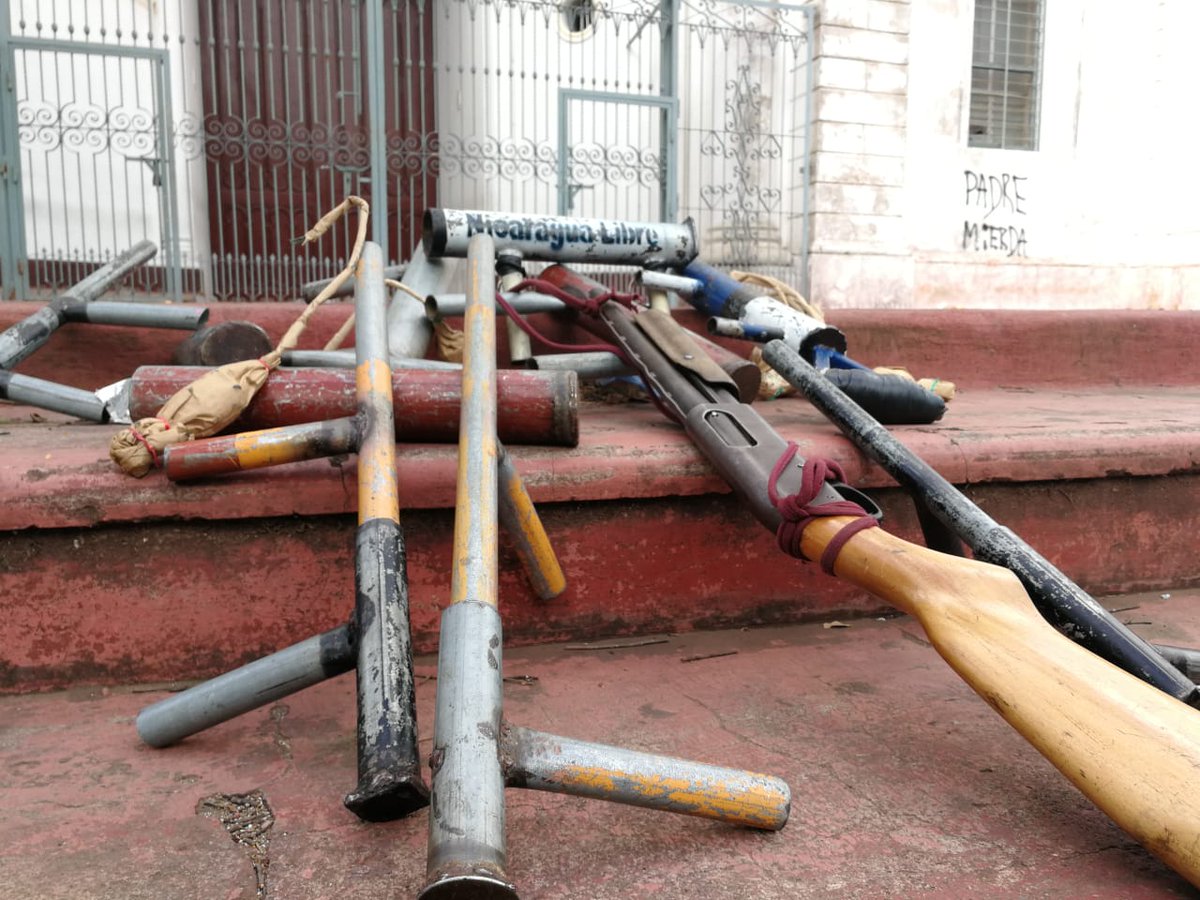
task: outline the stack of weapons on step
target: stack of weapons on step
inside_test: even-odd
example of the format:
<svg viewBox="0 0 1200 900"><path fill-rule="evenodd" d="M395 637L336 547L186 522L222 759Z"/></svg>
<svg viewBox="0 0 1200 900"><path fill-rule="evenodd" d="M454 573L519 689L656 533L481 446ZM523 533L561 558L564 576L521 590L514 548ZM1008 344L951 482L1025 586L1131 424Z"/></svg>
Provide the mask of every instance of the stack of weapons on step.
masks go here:
<svg viewBox="0 0 1200 900"><path fill-rule="evenodd" d="M426 215L423 247L403 274L425 304L397 293L384 323L382 254L368 244L356 280L357 347L292 362L358 368L354 378L331 369L291 375L321 388L320 400L297 412L294 388L272 378L243 420L272 430L179 445L167 451L167 475L177 479L358 450L359 498L355 609L348 624L149 707L137 719L142 738L159 747L343 671L358 668L359 783L345 803L364 819L398 818L430 803L427 898L516 896L505 866L505 786L572 793L768 829L782 828L788 815L789 789L777 779L533 732L505 720L502 709L502 635L497 592L497 519L516 539L536 594L550 600L565 584L545 534L499 439L530 439L528 422L506 421L504 397L523 378L567 378L548 394L575 399L575 377L636 378L660 411L680 424L786 553L806 558L917 617L940 653L979 694L1118 824L1193 883L1200 883L1200 722L1196 651L1145 644L1007 529L994 522L907 450L847 396L854 394L894 421L933 421L942 411L928 397L902 397L847 355L846 336L701 263L692 226L431 209ZM445 440L457 434L459 459L450 602L442 614L430 796L417 757L403 553L395 478L394 437ZM752 408L759 368L680 326L670 315L669 291L707 312L713 334L764 342L764 358L914 495L929 550L897 539L878 528L875 504L844 483L832 462L806 459ZM431 329L421 314L465 317L463 366L420 368ZM532 353L542 335L525 316L552 313L604 339L581 353ZM449 391L444 410L411 435L392 417L391 398L427 382ZM612 292L567 265L635 266L646 298ZM572 443L577 433L542 392L536 404L544 443ZM150 408L190 376L165 370L145 374L140 387ZM504 311L512 361L541 371L496 371L496 303ZM466 294L449 294L442 260L467 258ZM553 263L536 278L525 278L525 261Z"/></svg>
<svg viewBox="0 0 1200 900"><path fill-rule="evenodd" d="M784 552L820 562L826 572L854 583L918 618L936 649L961 677L1116 823L1191 882L1200 885L1200 696L1195 683L1197 651L1146 644L1009 530L997 524L894 439L851 395L895 421L933 421L941 412L926 398L906 398L847 356L844 335L698 261L698 245L690 225L632 223L432 209L425 216L424 249L428 256L462 256L474 234L491 236L509 271L523 259L555 262L536 279L509 277L503 286L537 292L536 298L496 295L510 317L509 330L531 331L520 310L564 309L580 326L613 342L606 355L584 358L579 368L590 375L637 375L656 406L679 423L762 524L775 532ZM709 315L711 333L765 342L764 359L913 494L930 550L895 538L875 526L878 512L870 501L841 482L840 469L828 460L807 460L745 402L753 398L736 363L708 355L710 345L673 322L663 292L672 290ZM562 263L637 264L649 304L633 301L566 267ZM558 354L552 359L527 354L531 365L571 365ZM454 300L434 299L444 311L454 311ZM975 560L963 559L962 541L974 550Z"/></svg>

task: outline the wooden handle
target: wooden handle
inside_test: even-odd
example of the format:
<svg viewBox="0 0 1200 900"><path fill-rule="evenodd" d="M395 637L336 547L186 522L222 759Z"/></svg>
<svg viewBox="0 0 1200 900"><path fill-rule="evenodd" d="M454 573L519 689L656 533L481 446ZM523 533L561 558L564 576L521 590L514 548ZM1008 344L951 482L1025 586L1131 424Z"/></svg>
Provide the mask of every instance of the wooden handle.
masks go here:
<svg viewBox="0 0 1200 900"><path fill-rule="evenodd" d="M1112 820L1191 883L1200 886L1200 713L1066 639L1039 615L1014 574L996 566L937 553L873 528L851 537L835 563L835 573L918 619L937 651L963 679ZM813 521L802 534L802 550L809 559L817 559L838 530L853 519L833 517Z"/></svg>

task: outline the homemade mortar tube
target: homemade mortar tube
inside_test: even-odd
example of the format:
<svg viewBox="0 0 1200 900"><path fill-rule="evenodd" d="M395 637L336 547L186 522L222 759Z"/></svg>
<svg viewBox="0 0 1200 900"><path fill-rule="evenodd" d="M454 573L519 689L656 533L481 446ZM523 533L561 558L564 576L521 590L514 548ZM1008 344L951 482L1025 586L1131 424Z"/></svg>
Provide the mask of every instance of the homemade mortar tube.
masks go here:
<svg viewBox="0 0 1200 900"><path fill-rule="evenodd" d="M1010 530L1000 525L892 435L883 426L825 378L784 341L773 341L764 347L763 358L848 437L864 453L888 472L903 488L919 495L930 512L973 549L975 558L1009 569L1021 582L1040 614L1055 626L1065 627L1073 640L1117 666L1192 706L1200 706L1200 691L1192 681Z"/></svg>
<svg viewBox="0 0 1200 900"><path fill-rule="evenodd" d="M497 376L499 438L509 445L528 444L576 447L578 442L579 378L572 372L541 372L525 370L501 370ZM348 370L276 369L267 380L234 426L242 430L261 429L352 416L356 413L354 373ZM397 436L406 442L451 442L457 440L461 393L460 371L393 370L392 378ZM171 396L203 375L207 369L155 366L136 369L130 384L130 412L133 420L154 415Z"/></svg>
<svg viewBox="0 0 1200 900"><path fill-rule="evenodd" d="M498 751L502 712L502 630L498 607L498 479L496 461L497 392L496 388L495 243L482 233L471 238L467 254L467 306L464 319L463 382L450 601L441 618L434 739L430 760L432 775L426 886L420 896L426 900L463 897L518 898L506 874L504 777Z"/></svg>
<svg viewBox="0 0 1200 900"><path fill-rule="evenodd" d="M647 266L684 266L698 254L698 238L691 218L681 224L667 223L627 222L622 220L529 215L516 213L440 209L434 208L424 212L422 246L430 258L466 256L469 239L476 234L486 234L494 239L496 251L515 250L526 260Z"/></svg>
<svg viewBox="0 0 1200 900"><path fill-rule="evenodd" d="M142 241L117 256L70 288L61 296L0 334L0 369L10 369L41 347L64 321L63 309L73 301L88 303L110 288L132 271L154 256L157 250L151 241Z"/></svg>
<svg viewBox="0 0 1200 900"><path fill-rule="evenodd" d="M701 816L728 823L770 829L783 828L790 809L790 790L779 779L575 740L518 728L503 720L502 629L497 603L495 420L495 334L493 242L481 234L473 239L469 257L469 301L465 323L464 396L459 459L450 605L443 611L440 636L434 743L431 754L432 788L426 884L420 900L453 900L457 898L517 898L517 891L506 872L505 785L552 791Z"/></svg>
<svg viewBox="0 0 1200 900"><path fill-rule="evenodd" d="M357 734L358 784L344 799L345 806L365 821L390 821L429 805L429 793L423 779L417 742L415 683L413 673L405 551L400 525L390 367L387 359L386 304L382 250L376 243L366 242L355 271L358 426L357 471L358 521L355 549L355 630L357 637Z"/></svg>

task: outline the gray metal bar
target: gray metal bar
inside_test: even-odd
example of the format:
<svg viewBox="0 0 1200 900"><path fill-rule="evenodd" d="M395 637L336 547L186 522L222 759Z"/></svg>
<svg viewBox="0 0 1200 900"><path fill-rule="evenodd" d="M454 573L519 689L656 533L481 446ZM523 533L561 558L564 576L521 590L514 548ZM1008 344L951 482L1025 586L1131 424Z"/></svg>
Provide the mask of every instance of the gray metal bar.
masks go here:
<svg viewBox="0 0 1200 900"><path fill-rule="evenodd" d="M355 368L356 364L355 350L349 349L328 351L320 350L298 350L286 351L283 355L283 366L305 368ZM457 370L461 368L460 364L439 360L401 358L397 357L389 360L392 367L398 369Z"/></svg>
<svg viewBox="0 0 1200 900"><path fill-rule="evenodd" d="M358 635L357 682L358 785L344 800L348 809L369 822L400 818L428 804L428 791L422 779L417 743L416 712L404 547L399 518L391 369L388 364L382 249L373 242L366 243L356 271L356 343L360 429L358 456L358 527L355 552L355 624Z"/></svg>
<svg viewBox="0 0 1200 900"><path fill-rule="evenodd" d="M775 777L544 733L506 723L501 734L501 758L508 786L592 798L774 831L782 829L788 820L791 796L787 783Z"/></svg>
<svg viewBox="0 0 1200 900"><path fill-rule="evenodd" d="M139 737L148 745L158 748L166 747L192 735L354 668L357 658L350 626L344 625L320 635L312 637L146 707L136 717L136 726Z"/></svg>
<svg viewBox="0 0 1200 900"><path fill-rule="evenodd" d="M652 269L642 269L636 278L647 291L655 289L672 291L687 298L701 289L701 283L695 279L679 275Z"/></svg>
<svg viewBox="0 0 1200 900"><path fill-rule="evenodd" d="M389 256L390 247L388 229L388 192L386 141L386 89L388 82L385 74L384 45L383 0L369 0L365 4L365 48L367 83L367 119L369 127L371 229L373 241L381 247L385 264Z"/></svg>
<svg viewBox="0 0 1200 900"><path fill-rule="evenodd" d="M814 39L816 7L810 3L801 7L806 20L805 51L804 139L803 144L801 199L800 290L801 296L810 297L811 279L809 268L810 248L810 192L812 165L813 96L814 86ZM746 3L754 4L756 0L741 0Z"/></svg>
<svg viewBox="0 0 1200 900"><path fill-rule="evenodd" d="M304 283L300 286L299 293L301 298L307 302L311 302L323 290L332 282L333 278L328 278ZM400 280L407 270L405 264L395 266L386 266L383 271L386 279ZM354 292L354 280L347 280L331 295L331 299L351 296ZM374 215L374 207L371 211Z"/></svg>
<svg viewBox="0 0 1200 900"><path fill-rule="evenodd" d="M0 369L10 369L41 347L64 321L63 309L70 300L90 302L154 255L157 250L152 242L144 241L120 254L67 290L63 295L0 334Z"/></svg>
<svg viewBox="0 0 1200 900"><path fill-rule="evenodd" d="M582 380L591 380L635 374L617 355L604 351L574 353L535 355L526 362L529 368L552 371L557 370L574 370Z"/></svg>
<svg viewBox="0 0 1200 900"><path fill-rule="evenodd" d="M20 134L15 91L8 87L15 84L15 54L12 50L11 15L0 15L0 213L3 217L0 233L0 300L21 299L28 296L28 257L26 251L23 192L22 188Z"/></svg>
<svg viewBox="0 0 1200 900"><path fill-rule="evenodd" d="M567 309L567 305L556 297L531 291L511 292L500 291L501 295L518 313L525 314L548 312L560 312ZM425 303L426 316L432 319L462 316L465 312L466 302L465 294L446 293L427 296ZM504 315L504 310L497 308L497 315Z"/></svg>
<svg viewBox="0 0 1200 900"><path fill-rule="evenodd" d="M190 305L172 304L99 301L85 302L73 300L64 305L63 320L67 322L86 322L91 324L172 329L194 331L206 323L209 316L209 308Z"/></svg>
<svg viewBox="0 0 1200 900"><path fill-rule="evenodd" d="M420 896L424 900L444 900L461 897L517 898L515 889L506 876L504 777L497 750L502 718L502 626L497 606L497 510L495 348L495 244L486 234L472 237L468 253L468 304L466 318L458 477L450 606L442 614L434 743L430 761L433 774L426 885Z"/></svg>
<svg viewBox="0 0 1200 900"><path fill-rule="evenodd" d="M104 422L108 419L105 404L95 393L15 373L0 369L0 398L74 416L94 422Z"/></svg>
<svg viewBox="0 0 1200 900"><path fill-rule="evenodd" d="M691 219L681 224L667 222L651 223L604 219L527 215L518 213L431 209L425 212L423 223L423 246L430 257L461 257L466 254L468 240L475 234L486 234L494 238L497 249L518 250L526 260L616 264L647 266L684 266L699 253L698 238Z"/></svg>

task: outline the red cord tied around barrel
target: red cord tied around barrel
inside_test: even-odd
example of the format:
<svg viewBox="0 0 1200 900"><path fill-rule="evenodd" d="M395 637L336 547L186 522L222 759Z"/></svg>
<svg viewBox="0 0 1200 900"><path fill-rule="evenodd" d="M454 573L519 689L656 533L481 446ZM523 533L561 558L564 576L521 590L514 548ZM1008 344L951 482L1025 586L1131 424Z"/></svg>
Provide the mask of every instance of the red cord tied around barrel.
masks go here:
<svg viewBox="0 0 1200 900"><path fill-rule="evenodd" d="M768 496L783 518L776 534L778 546L786 553L797 558L806 559L801 551L801 537L805 526L815 518L831 516L857 516L855 520L841 529L828 544L820 559L820 566L828 575L834 575L834 563L844 544L858 532L878 525L877 521L858 504L845 499L812 506L808 505L818 496L827 480L844 481L845 477L841 466L832 460L821 458L806 459L803 464L801 487L796 493L781 497L776 489L778 481L798 451L798 444L790 442L774 466L768 482Z"/></svg>

